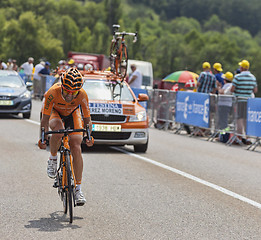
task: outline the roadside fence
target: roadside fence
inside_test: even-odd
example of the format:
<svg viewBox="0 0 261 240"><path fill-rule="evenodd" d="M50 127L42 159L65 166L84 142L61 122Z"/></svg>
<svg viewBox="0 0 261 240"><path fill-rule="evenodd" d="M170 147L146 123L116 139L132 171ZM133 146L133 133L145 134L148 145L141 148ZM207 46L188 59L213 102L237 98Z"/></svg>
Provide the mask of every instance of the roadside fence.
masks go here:
<svg viewBox="0 0 261 240"><path fill-rule="evenodd" d="M150 126L154 125L155 128L166 130L170 130L177 134L185 131L190 137L199 136L206 137L207 141L212 141L216 140L224 142L227 145L237 144L241 145L245 144L249 145L247 150L255 150L257 146L261 145L261 98L237 98L233 95L209 94L194 92L186 92L180 91L176 92L168 90L155 89L146 91L149 96L149 100L147 108L147 112L149 117L149 122ZM255 139L253 143L252 143L244 137Z"/></svg>

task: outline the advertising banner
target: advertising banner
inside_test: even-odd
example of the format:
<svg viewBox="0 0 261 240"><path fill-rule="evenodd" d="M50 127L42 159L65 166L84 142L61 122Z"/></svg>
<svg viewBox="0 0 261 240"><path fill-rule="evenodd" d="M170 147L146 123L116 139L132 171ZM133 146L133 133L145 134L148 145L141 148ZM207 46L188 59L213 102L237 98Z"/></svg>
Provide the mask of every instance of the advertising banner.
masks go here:
<svg viewBox="0 0 261 240"><path fill-rule="evenodd" d="M250 98L252 99L248 99L247 106L247 127L246 134L250 136L252 136L261 137L261 98Z"/></svg>
<svg viewBox="0 0 261 240"><path fill-rule="evenodd" d="M175 118L176 122L183 123L194 126L208 128L209 126L209 104L210 102L209 95L205 93L189 92L178 91L177 93L176 102L176 107Z"/></svg>
<svg viewBox="0 0 261 240"><path fill-rule="evenodd" d="M46 91L50 90L49 89L54 83L56 79L54 76L46 75Z"/></svg>

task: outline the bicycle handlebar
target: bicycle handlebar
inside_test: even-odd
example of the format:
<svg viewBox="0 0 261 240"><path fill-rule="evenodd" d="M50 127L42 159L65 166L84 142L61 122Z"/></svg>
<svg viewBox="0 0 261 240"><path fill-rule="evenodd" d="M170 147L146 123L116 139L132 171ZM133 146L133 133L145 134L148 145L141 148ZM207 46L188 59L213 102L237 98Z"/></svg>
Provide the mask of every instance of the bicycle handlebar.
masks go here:
<svg viewBox="0 0 261 240"><path fill-rule="evenodd" d="M44 128L41 129L41 141L43 144L45 140L45 136L51 134L67 134L75 132L86 132L87 137L91 142L91 136L89 128L89 124L88 126L87 124L86 129L61 129L54 131L50 131L44 132Z"/></svg>
<svg viewBox="0 0 261 240"><path fill-rule="evenodd" d="M127 32L123 31L125 32L114 32L114 36L123 36L124 38L125 35L134 36L134 38L133 42L136 42L137 41L137 37L138 33L137 32L135 33Z"/></svg>

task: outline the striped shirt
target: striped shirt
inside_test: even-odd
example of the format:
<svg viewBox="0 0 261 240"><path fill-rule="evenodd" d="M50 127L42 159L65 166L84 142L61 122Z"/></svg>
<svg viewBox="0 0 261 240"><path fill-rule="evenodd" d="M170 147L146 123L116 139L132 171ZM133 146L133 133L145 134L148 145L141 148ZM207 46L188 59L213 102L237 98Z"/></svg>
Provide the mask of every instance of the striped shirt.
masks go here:
<svg viewBox="0 0 261 240"><path fill-rule="evenodd" d="M254 88L257 87L257 84L255 76L248 71L244 71L234 76L234 78L232 82L233 86L235 86L234 95L237 97L250 98L252 93L253 93Z"/></svg>
<svg viewBox="0 0 261 240"><path fill-rule="evenodd" d="M210 93L214 90L213 89L217 88L216 82L216 78L212 73L205 71L200 73L198 81L200 84L198 88L198 92L209 93Z"/></svg>

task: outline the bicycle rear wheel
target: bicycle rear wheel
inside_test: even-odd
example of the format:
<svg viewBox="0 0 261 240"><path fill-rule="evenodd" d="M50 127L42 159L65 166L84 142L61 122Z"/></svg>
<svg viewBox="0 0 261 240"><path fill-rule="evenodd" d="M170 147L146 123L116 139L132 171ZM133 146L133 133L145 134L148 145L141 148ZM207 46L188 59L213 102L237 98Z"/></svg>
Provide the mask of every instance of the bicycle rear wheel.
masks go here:
<svg viewBox="0 0 261 240"><path fill-rule="evenodd" d="M125 45L122 46L121 56L119 58L119 70L118 68L119 75L122 79L126 77L128 64L128 53L127 46Z"/></svg>
<svg viewBox="0 0 261 240"><path fill-rule="evenodd" d="M65 155L66 163L67 182L68 186L66 194L66 198L69 210L70 223L72 223L73 219L73 196L72 181L71 183L72 178L71 173L70 156L67 152Z"/></svg>

